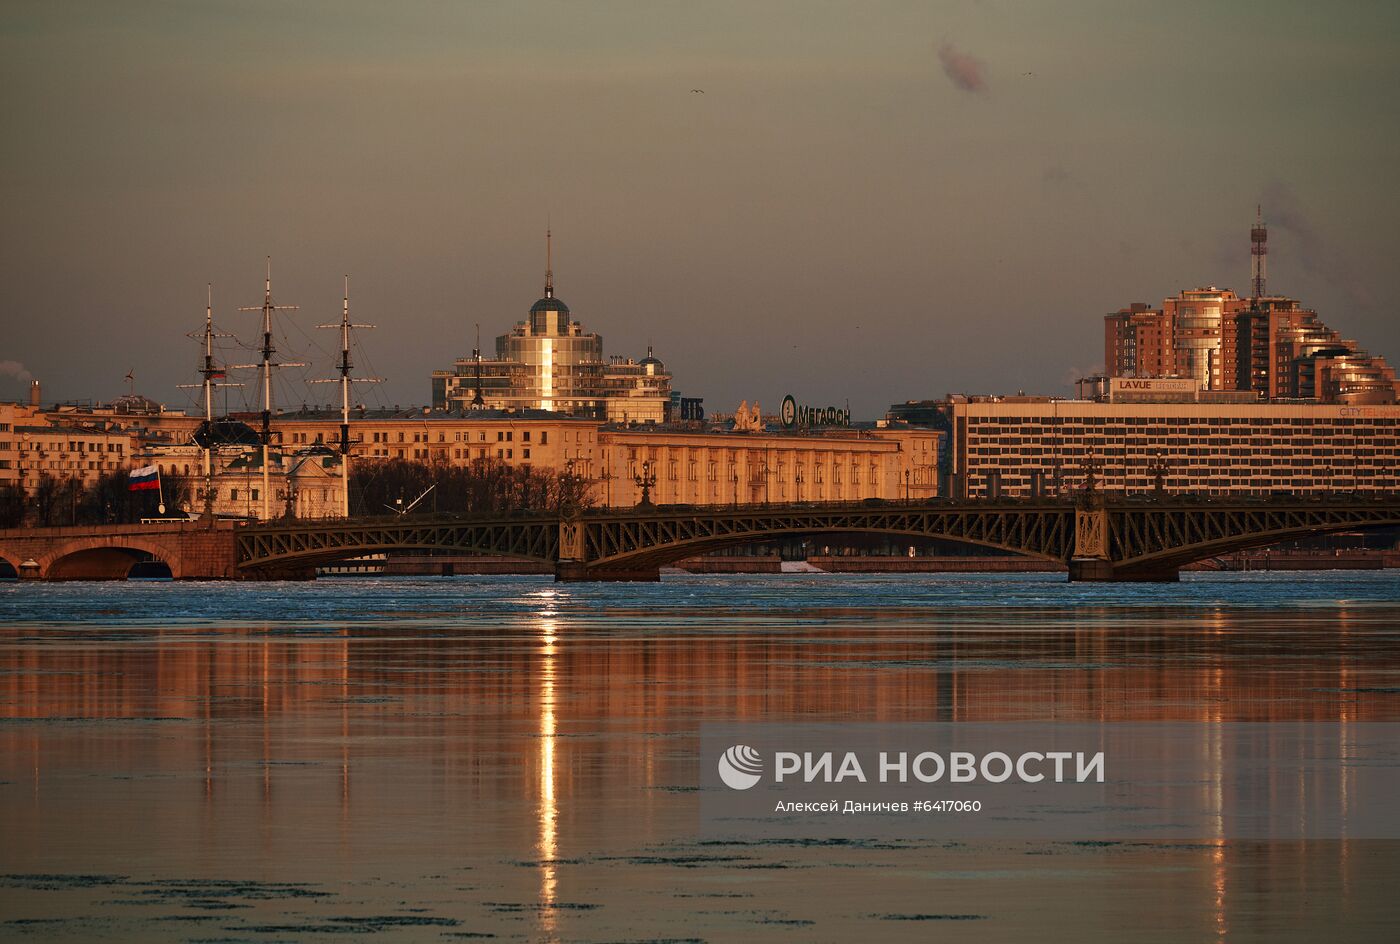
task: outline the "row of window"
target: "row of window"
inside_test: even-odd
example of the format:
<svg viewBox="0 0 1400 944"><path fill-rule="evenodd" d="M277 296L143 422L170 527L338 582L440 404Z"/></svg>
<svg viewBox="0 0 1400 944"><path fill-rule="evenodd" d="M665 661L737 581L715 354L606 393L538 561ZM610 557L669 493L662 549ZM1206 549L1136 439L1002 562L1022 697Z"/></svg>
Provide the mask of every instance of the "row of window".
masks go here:
<svg viewBox="0 0 1400 944"><path fill-rule="evenodd" d="M125 442L107 442L73 441L61 442L40 439L23 442L20 447L29 451L45 451L56 450L82 454L95 453L124 454ZM8 450L14 445L10 442L0 442L0 450Z"/></svg>
<svg viewBox="0 0 1400 944"><path fill-rule="evenodd" d="M1397 468L1395 463L1383 461L1365 461L1333 456L1322 457L1286 458L1256 457L1231 459L1223 458L1203 458L1183 464L1166 459L1168 468L1183 470L1202 468L1218 468L1244 471L1252 468L1353 469L1370 473L1393 471ZM1074 456L1065 456L1059 467L1074 468L1084 465L1080 460L1094 457L1099 468L1112 469L1152 467L1156 461L1155 457L1135 457L1127 459L1099 456L1089 453L1081 453ZM994 456L990 457L969 457L967 468L984 467L992 468L1009 467L1055 468L1056 464L1039 457Z"/></svg>
<svg viewBox="0 0 1400 944"><path fill-rule="evenodd" d="M1360 426L1391 431L1400 426L1400 417L1319 417L1315 418L1279 417L1246 418L1238 417L1205 417L1198 419L1175 417L1069 417L1054 419L1042 415L1034 417L997 416L993 417L972 416L967 418L971 425L978 427L978 435L996 435L1002 433L1026 433L1042 429L1062 431L1089 426L1160 427L1169 426L1186 434L1196 433L1202 427L1286 427L1311 428L1326 426L1351 428Z"/></svg>

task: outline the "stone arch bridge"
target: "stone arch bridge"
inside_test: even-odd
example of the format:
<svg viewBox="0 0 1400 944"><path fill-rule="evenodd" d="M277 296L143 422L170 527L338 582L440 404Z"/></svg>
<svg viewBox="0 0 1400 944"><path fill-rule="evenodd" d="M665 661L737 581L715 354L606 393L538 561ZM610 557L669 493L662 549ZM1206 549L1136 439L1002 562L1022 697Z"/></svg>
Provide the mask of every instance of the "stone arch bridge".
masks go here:
<svg viewBox="0 0 1400 944"><path fill-rule="evenodd" d="M50 579L114 579L124 577L137 560L163 560L177 579L274 579L312 577L316 566L376 552L437 550L506 556L552 563L558 580L657 580L661 566L707 552L785 535L886 534L950 539L1050 560L1067 566L1071 580L1176 580L1181 565L1231 552L1319 534L1400 524L1400 494L1371 494L1313 498L1221 499L1187 496L1092 502L994 500L817 504L745 507L662 507L509 516L409 517L244 524L187 522L168 524L0 531L0 563L26 576Z"/></svg>

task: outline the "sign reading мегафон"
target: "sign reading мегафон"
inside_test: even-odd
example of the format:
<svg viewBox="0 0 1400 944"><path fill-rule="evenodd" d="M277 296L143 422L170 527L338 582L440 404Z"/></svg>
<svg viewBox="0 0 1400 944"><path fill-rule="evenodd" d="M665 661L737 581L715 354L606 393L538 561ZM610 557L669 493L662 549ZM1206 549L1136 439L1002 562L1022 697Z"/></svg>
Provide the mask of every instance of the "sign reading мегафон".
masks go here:
<svg viewBox="0 0 1400 944"><path fill-rule="evenodd" d="M785 427L839 426L850 426L850 408L826 407L815 407L798 405L792 395L787 395L782 402L780 417Z"/></svg>
<svg viewBox="0 0 1400 944"><path fill-rule="evenodd" d="M1400 723L948 723L869 725L705 724L701 731L701 830L708 838L895 838L1141 840L1400 838L1400 814L1392 799L1400 794Z"/></svg>

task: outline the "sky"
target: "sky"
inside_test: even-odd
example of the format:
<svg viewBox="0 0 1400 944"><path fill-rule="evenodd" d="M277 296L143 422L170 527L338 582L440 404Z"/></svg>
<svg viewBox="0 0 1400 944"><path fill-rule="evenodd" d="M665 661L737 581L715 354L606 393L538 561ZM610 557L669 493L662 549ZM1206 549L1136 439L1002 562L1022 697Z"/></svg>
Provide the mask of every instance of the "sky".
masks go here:
<svg viewBox="0 0 1400 944"><path fill-rule="evenodd" d="M488 349L542 294L545 227L553 228L556 292L611 353L641 357L652 344L684 395L704 397L708 412L732 411L742 398L775 410L784 394L874 419L892 402L962 393L1070 393L1073 379L1102 368L1102 314L1204 284L1248 290L1248 231L1260 202L1270 230L1270 291L1296 296L1364 348L1400 362L1400 187L1400 4L1289 2L930 2L923 0L440 2L353 0L50 3L5 0L0 15L0 399L22 396L36 376L47 400L107 399L133 388L172 407L191 407L199 347L184 334L201 329L208 282L220 328L253 341L265 270L270 255L275 301L301 306L286 318L284 348L312 366L283 372L283 402L329 402L330 388L304 386L303 378L329 376L334 334L313 327L339 318L343 276L349 274L353 319L379 326L362 337L366 371L386 380L360 392L368 404L426 405L430 372L471 351L478 322Z"/></svg>

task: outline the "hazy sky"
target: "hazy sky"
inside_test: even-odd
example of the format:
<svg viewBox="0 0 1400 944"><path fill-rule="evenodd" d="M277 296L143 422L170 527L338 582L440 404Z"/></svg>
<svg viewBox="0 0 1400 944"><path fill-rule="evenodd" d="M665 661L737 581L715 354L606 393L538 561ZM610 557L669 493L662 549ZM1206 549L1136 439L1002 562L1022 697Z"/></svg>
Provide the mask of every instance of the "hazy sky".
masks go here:
<svg viewBox="0 0 1400 944"><path fill-rule="evenodd" d="M553 225L557 292L611 353L641 355L652 342L686 395L702 395L712 413L756 398L772 409L785 393L876 417L890 402L960 392L1066 392L1068 379L1102 365L1102 314L1202 283L1248 288L1248 228L1259 200L1270 223L1270 289L1300 297L1362 346L1400 362L1400 189L1400 3L927 2L377 2L4 2L0 9L0 396L16 396L27 371L43 380L46 400L117 395L130 367L142 393L181 406L199 353L183 333L200 327L209 280L222 326L252 339L261 295L264 256L271 254L276 300L303 306L288 334L339 316L341 275L350 274L355 318L381 326L363 338L390 405L429 402L428 372L471 350L474 322L491 338L521 318L542 289L544 227ZM328 398L289 377L284 399Z"/></svg>

